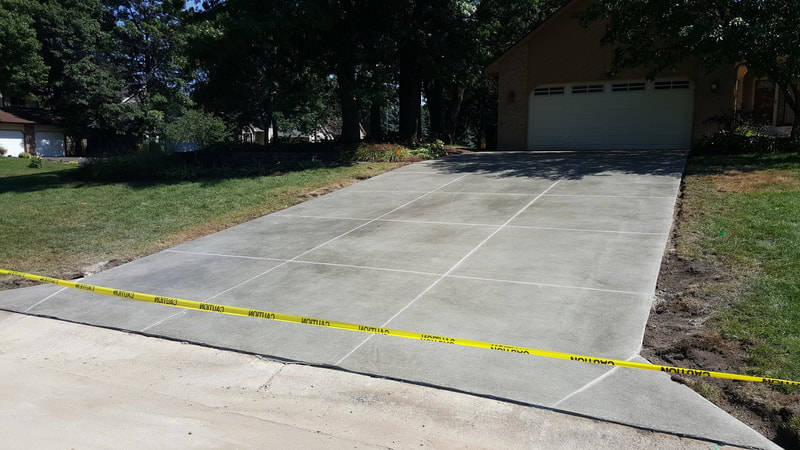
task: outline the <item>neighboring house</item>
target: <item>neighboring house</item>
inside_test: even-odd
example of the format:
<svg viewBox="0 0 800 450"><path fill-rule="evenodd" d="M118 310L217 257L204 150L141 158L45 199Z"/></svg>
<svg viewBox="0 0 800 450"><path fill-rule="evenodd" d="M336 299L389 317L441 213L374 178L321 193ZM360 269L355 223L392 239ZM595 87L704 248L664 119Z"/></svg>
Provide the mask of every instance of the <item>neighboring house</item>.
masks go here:
<svg viewBox="0 0 800 450"><path fill-rule="evenodd" d="M662 74L654 80L646 80L647 69L634 69L611 75L614 47L599 44L606 28L603 22L594 22L587 28L581 27L574 14L586 9L592 0L572 0L488 66L486 72L499 78L498 133L498 150L617 149L688 149L695 140L718 129L719 125L706 121L713 116L743 109L752 109L755 122L775 128L792 122L793 115L773 83L753 76L745 67L727 67L710 73L693 60L688 60L671 72Z"/></svg>
<svg viewBox="0 0 800 450"><path fill-rule="evenodd" d="M341 133L341 125L332 124L321 127L312 133L308 134L294 130L294 131L284 133L279 131L278 136L281 139L285 139L303 142L309 142L316 143L336 140ZM271 127L266 130L252 126L243 129L241 135L242 142L255 143L262 145L273 141L273 128ZM360 130L360 140L366 138L366 132L361 124L359 124Z"/></svg>
<svg viewBox="0 0 800 450"><path fill-rule="evenodd" d="M60 119L47 112L40 109L23 107L2 107L0 111L0 147L6 149L6 156L17 156L23 152L33 155L59 157L65 156L65 135L64 130L60 125Z"/></svg>

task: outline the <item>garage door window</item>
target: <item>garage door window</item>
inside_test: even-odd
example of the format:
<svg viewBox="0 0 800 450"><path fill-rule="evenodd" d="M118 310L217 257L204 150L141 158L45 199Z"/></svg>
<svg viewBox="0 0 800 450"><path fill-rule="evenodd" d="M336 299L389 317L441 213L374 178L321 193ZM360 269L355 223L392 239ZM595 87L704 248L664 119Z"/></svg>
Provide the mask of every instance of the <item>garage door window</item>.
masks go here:
<svg viewBox="0 0 800 450"><path fill-rule="evenodd" d="M534 92L534 96L557 95L564 95L564 86L559 87L552 87L536 88Z"/></svg>
<svg viewBox="0 0 800 450"><path fill-rule="evenodd" d="M641 91L645 90L645 82L632 82L630 83L622 83L612 84L612 92L620 92Z"/></svg>
<svg viewBox="0 0 800 450"><path fill-rule="evenodd" d="M654 87L657 90L663 90L684 89L689 89L689 81L656 81Z"/></svg>
<svg viewBox="0 0 800 450"><path fill-rule="evenodd" d="M597 85L583 85L573 86L571 90L572 94L582 94L599 93L603 93L605 86L601 84Z"/></svg>

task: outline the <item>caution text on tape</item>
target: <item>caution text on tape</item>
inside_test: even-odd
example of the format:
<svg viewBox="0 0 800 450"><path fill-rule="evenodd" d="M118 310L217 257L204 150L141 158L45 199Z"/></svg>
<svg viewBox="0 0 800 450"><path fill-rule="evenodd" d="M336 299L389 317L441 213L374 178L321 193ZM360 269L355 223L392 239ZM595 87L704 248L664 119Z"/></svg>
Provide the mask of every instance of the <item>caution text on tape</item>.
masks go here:
<svg viewBox="0 0 800 450"><path fill-rule="evenodd" d="M427 341L544 357L594 364L664 372L674 374L700 376L754 382L785 385L800 386L800 382L771 378L642 363L608 358L603 358L508 345L444 336L338 321L287 314L275 312L154 295L81 283L4 269L0 269L0 274L7 274L32 280L119 298L201 311L316 326Z"/></svg>

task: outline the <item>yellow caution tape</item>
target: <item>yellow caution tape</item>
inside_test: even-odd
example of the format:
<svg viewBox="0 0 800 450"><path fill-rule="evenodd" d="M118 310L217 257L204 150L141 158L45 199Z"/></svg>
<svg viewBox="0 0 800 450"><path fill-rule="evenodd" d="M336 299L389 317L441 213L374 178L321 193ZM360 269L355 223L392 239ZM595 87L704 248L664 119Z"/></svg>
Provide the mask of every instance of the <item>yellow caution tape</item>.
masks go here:
<svg viewBox="0 0 800 450"><path fill-rule="evenodd" d="M596 364L664 372L676 374L700 376L755 382L785 385L800 386L800 382L795 381L736 374L666 366L558 352L437 335L429 334L330 320L293 315L267 311L153 295L86 284L9 270L0 269L0 274L12 275L28 279L125 299L209 312L317 326L441 343L538 356Z"/></svg>

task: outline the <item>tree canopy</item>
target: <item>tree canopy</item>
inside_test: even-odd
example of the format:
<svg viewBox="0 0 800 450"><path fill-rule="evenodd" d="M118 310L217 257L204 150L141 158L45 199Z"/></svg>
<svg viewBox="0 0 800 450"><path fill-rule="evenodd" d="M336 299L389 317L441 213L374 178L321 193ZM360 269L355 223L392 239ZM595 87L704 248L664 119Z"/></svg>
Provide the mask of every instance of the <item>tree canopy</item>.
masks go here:
<svg viewBox="0 0 800 450"><path fill-rule="evenodd" d="M31 100L34 96L33 91L45 82L47 68L40 53L41 44L37 38L33 18L39 8L38 3L30 0L0 0L0 93L7 97L11 96L25 100Z"/></svg>
<svg viewBox="0 0 800 450"><path fill-rule="evenodd" d="M263 0L209 0L190 8L181 0L0 0L0 93L49 108L64 118L71 134L80 137L112 139L116 135L131 135L143 140L161 135L182 136L190 122L213 115L234 128L252 126L290 132L310 132L321 128L340 129L342 143L359 141L362 125L371 139L389 138L406 141L427 138L455 142L478 138L493 124L496 107L495 82L483 74L483 67L557 8L565 0L403 0Z"/></svg>
<svg viewBox="0 0 800 450"><path fill-rule="evenodd" d="M597 0L582 18L585 23L596 20L604 20L607 24L604 43L617 45L615 63L618 68L642 66L650 67L655 74L671 68L687 57L697 57L709 70L724 65L732 66L743 64L760 76L765 76L774 81L784 94L787 104L796 115L792 135L795 140L800 140L800 31L800 3L796 0L682 0L666 2L657 2L645 0Z"/></svg>

